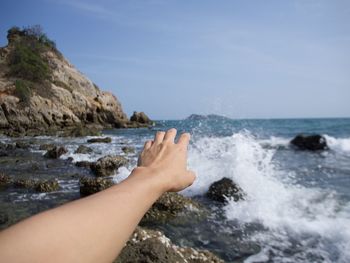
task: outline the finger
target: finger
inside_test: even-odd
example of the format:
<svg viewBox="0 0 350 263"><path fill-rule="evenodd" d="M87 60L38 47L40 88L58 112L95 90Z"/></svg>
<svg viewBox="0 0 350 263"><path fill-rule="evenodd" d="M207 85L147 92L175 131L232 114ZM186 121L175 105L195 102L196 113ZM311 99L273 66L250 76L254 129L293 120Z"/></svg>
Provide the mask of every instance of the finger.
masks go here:
<svg viewBox="0 0 350 263"><path fill-rule="evenodd" d="M153 140L149 140L145 142L144 146L144 150L148 150L152 145L153 144Z"/></svg>
<svg viewBox="0 0 350 263"><path fill-rule="evenodd" d="M162 143L165 135L165 132L163 131L158 131L155 136L154 143L154 144L158 144Z"/></svg>
<svg viewBox="0 0 350 263"><path fill-rule="evenodd" d="M174 128L170 129L166 132L166 133L164 137L164 141L174 142L177 132L178 131Z"/></svg>
<svg viewBox="0 0 350 263"><path fill-rule="evenodd" d="M190 138L190 134L188 133L183 133L182 135L181 133L180 139L179 137L178 144L179 144L183 145L187 147L188 143L189 145Z"/></svg>

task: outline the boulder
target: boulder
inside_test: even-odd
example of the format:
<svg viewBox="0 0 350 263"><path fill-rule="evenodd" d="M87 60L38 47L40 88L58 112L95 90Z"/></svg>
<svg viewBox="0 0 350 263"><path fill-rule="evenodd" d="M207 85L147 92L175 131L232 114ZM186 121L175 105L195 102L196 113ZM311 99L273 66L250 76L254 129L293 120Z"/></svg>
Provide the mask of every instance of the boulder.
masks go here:
<svg viewBox="0 0 350 263"><path fill-rule="evenodd" d="M180 194L172 192L166 192L157 200L147 212L142 219L142 223L155 222L165 222L181 215L189 214L190 211L192 215L201 215L205 213L205 210L200 204L193 200Z"/></svg>
<svg viewBox="0 0 350 263"><path fill-rule="evenodd" d="M96 138L88 139L87 142L90 143L111 143L112 141L113 140L109 137L105 137L103 138Z"/></svg>
<svg viewBox="0 0 350 263"><path fill-rule="evenodd" d="M328 149L328 147L325 137L321 135L316 134L314 135L307 135L299 134L293 139L292 139L290 143L298 148L298 149L303 150L315 151L324 150Z"/></svg>
<svg viewBox="0 0 350 263"><path fill-rule="evenodd" d="M150 118L143 112L138 112L134 111L133 115L130 117L130 121L133 122L135 122L143 124L147 124L152 125L153 123L152 119L151 121Z"/></svg>
<svg viewBox="0 0 350 263"><path fill-rule="evenodd" d="M181 247L174 244L161 232L139 227L138 226L114 263L132 263L136 262L155 263L165 263L169 262L188 263L223 263L225 262L215 255L207 250L201 250L188 247Z"/></svg>
<svg viewBox="0 0 350 263"><path fill-rule="evenodd" d="M133 147L128 146L124 146L123 148L122 146L122 151L126 154L135 153L135 148Z"/></svg>
<svg viewBox="0 0 350 263"><path fill-rule="evenodd" d="M233 199L234 201L238 201L245 198L244 197L243 190L230 179L228 178L223 178L211 184L207 193L207 197L211 199L219 202L226 203L228 199Z"/></svg>
<svg viewBox="0 0 350 263"><path fill-rule="evenodd" d="M114 184L112 180L104 178L99 177L97 178L81 178L80 181L80 192L81 196L87 196L98 192L106 189L110 187Z"/></svg>
<svg viewBox="0 0 350 263"><path fill-rule="evenodd" d="M108 176L113 175L118 168L128 163L128 160L122 156L113 156L109 155L98 159L96 163L91 164L91 169L97 177L104 176Z"/></svg>
<svg viewBox="0 0 350 263"><path fill-rule="evenodd" d="M57 181L56 180L53 180L49 181L41 181L36 184L35 189L38 192L51 192L59 190L59 185Z"/></svg>
<svg viewBox="0 0 350 263"><path fill-rule="evenodd" d="M47 151L44 156L47 158L56 159L57 159L62 155L68 152L66 148L65 147L61 147L55 146L55 147Z"/></svg>
<svg viewBox="0 0 350 263"><path fill-rule="evenodd" d="M84 145L80 145L74 153L79 154L88 154L92 152L93 152L92 148L88 147Z"/></svg>

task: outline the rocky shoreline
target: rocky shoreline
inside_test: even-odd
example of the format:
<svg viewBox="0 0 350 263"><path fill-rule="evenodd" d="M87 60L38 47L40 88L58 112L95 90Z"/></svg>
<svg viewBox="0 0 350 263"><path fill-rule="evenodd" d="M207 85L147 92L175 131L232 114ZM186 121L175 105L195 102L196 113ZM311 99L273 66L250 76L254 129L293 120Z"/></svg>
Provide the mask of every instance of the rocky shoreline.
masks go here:
<svg viewBox="0 0 350 263"><path fill-rule="evenodd" d="M0 146L0 196L4 200L1 204L0 229L5 228L24 218L51 207L101 191L115 184L114 177L120 167L127 166L130 160L127 156L135 154L135 149L131 146L121 146L122 155L107 155L92 162L87 162L83 165L79 162L73 163L71 158L61 159L62 155L67 154L68 150L62 145L51 143L41 143L40 139L33 137L14 139L4 136ZM156 227L160 224L165 224L171 221L181 225L192 220L202 220L210 214L206 207L194 200L176 193L165 193L151 208L145 215L116 262L225 262L210 251L192 247L176 245ZM16 211L16 207L6 207L11 201L7 200L15 191L21 196L33 196L25 203L37 206L45 202L45 206L32 208L25 211ZM88 145L96 143L108 144L112 140L108 137L96 137L86 140L86 144L79 145L75 151L79 154L89 154L92 150ZM44 197L38 204L34 204L40 196ZM22 200L16 200L13 202L21 204Z"/></svg>

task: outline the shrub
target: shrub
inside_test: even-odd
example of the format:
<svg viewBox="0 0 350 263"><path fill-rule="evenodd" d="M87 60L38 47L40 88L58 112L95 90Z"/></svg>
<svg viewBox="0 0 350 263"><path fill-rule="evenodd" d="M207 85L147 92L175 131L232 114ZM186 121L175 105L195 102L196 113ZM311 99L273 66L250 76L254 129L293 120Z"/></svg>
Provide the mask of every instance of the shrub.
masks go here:
<svg viewBox="0 0 350 263"><path fill-rule="evenodd" d="M50 75L50 71L49 67L47 63L36 50L20 40L15 46L11 53L9 57L9 65L10 69L9 73L11 76L35 82L42 82L45 80L49 79Z"/></svg>
<svg viewBox="0 0 350 263"><path fill-rule="evenodd" d="M10 70L9 73L10 76L19 78L37 83L41 83L50 79L51 71L47 60L45 57L45 52L50 50L56 52L56 54L60 55L56 48L55 42L49 39L40 26L36 25L37 26L28 27L21 30L17 27L13 27L8 30L8 38L12 39L13 47L8 57L8 62Z"/></svg>
<svg viewBox="0 0 350 263"><path fill-rule="evenodd" d="M32 94L31 89L31 83L27 81L21 80L16 80L15 85L15 94L20 100L20 102L27 104L30 102L31 94Z"/></svg>

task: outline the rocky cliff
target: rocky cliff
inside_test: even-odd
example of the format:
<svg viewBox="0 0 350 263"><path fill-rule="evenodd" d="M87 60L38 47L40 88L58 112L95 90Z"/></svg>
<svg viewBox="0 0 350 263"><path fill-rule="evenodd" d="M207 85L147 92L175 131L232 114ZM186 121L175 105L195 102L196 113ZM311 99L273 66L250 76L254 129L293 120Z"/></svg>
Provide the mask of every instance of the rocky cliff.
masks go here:
<svg viewBox="0 0 350 263"><path fill-rule="evenodd" d="M8 31L8 45L0 49L0 132L8 135L19 134L23 135L50 134L80 128L87 129L92 127L95 129L137 127L150 125L151 123L139 123L135 121L129 121L119 101L112 93L102 91L90 80L75 68L56 48L55 43L48 39L40 28L31 27L26 29L12 28Z"/></svg>

